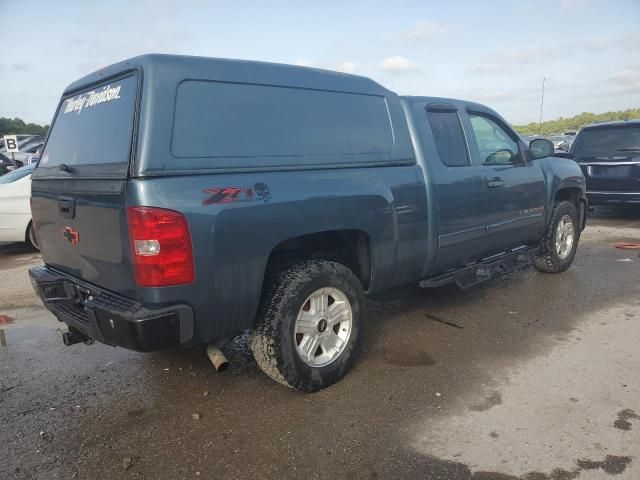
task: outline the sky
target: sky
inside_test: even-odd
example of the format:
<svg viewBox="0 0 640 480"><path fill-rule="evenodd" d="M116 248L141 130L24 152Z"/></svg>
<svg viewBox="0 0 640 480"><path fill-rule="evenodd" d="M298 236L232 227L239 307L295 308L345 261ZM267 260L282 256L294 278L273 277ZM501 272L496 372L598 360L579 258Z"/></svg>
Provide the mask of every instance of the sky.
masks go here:
<svg viewBox="0 0 640 480"><path fill-rule="evenodd" d="M82 1L0 0L0 116L21 118L28 122L50 123L63 89L74 80L112 63L143 53L169 53L267 61L325 68L367 76L399 94L453 97L476 101L491 106L515 125L539 120L542 82L546 77L543 121L590 111L594 113L640 107L640 0L493 0L475 1L455 0L335 1L275 0L271 1L139 0Z"/></svg>

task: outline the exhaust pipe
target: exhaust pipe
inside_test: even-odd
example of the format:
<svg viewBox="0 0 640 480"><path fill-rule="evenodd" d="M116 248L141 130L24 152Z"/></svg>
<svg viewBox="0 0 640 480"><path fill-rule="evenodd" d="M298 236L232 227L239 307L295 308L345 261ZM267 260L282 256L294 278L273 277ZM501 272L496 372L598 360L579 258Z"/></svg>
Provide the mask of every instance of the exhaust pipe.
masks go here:
<svg viewBox="0 0 640 480"><path fill-rule="evenodd" d="M207 346L207 354L215 369L219 372L225 371L228 367L229 363L226 357L222 351L221 346L225 344L226 340L214 342Z"/></svg>

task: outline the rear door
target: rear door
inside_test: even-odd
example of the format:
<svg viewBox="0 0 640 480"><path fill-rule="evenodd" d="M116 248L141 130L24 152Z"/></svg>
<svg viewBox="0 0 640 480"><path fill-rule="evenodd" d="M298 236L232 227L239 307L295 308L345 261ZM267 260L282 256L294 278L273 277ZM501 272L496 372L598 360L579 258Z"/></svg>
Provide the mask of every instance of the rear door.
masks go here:
<svg viewBox="0 0 640 480"><path fill-rule="evenodd" d="M577 136L572 148L573 158L580 164L586 179L588 192L625 193L640 192L640 124L636 123L593 127L583 129Z"/></svg>
<svg viewBox="0 0 640 480"><path fill-rule="evenodd" d="M539 160L526 161L524 147L519 140L517 135L499 118L487 112L469 111L468 115L474 151L483 174L487 196L486 220L488 253L495 253L524 244L538 241L544 231L544 213L546 193L544 174Z"/></svg>
<svg viewBox="0 0 640 480"><path fill-rule="evenodd" d="M125 194L126 182L131 155L138 91L137 75L130 73L63 98L59 107L39 163L32 177L32 211L44 261L48 265L113 291L133 295L135 282L130 260L130 250L127 236Z"/></svg>
<svg viewBox="0 0 640 480"><path fill-rule="evenodd" d="M438 234L438 247L435 266L443 269L463 265L481 256L485 247L485 235L484 214L486 206L486 193L481 168L472 161L458 110L455 106L447 104L434 104L427 107L426 112L427 122L435 144L437 156L428 159L433 176ZM426 146L433 142L427 141Z"/></svg>

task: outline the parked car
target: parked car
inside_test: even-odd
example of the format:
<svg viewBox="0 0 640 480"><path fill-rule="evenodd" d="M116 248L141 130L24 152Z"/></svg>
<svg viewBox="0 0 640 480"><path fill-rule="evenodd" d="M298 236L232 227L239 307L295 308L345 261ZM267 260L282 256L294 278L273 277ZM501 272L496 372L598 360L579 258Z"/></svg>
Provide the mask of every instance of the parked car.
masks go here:
<svg viewBox="0 0 640 480"><path fill-rule="evenodd" d="M0 153L0 176L5 174L15 169L15 165L13 161L9 158L5 156L5 154Z"/></svg>
<svg viewBox="0 0 640 480"><path fill-rule="evenodd" d="M640 204L640 119L636 120L620 121L594 124L584 127L577 135L566 157L574 159L580 166L586 178L587 186L587 195L592 205L607 204Z"/></svg>
<svg viewBox="0 0 640 480"><path fill-rule="evenodd" d="M13 154L13 155L5 153L5 155L11 156L16 168L19 168L26 165L30 164L33 160L33 159L37 158L37 154L41 151L44 141L43 140L39 140L34 142L30 142L22 147L20 151Z"/></svg>
<svg viewBox="0 0 640 480"><path fill-rule="evenodd" d="M16 136L19 149L23 145L37 138L42 138L35 135L29 134L21 134ZM5 145L4 136L0 136L0 152L6 152L6 147Z"/></svg>
<svg viewBox="0 0 640 480"><path fill-rule="evenodd" d="M570 144L568 137L561 135L554 135L547 137L553 144L555 150L565 151L565 152L569 150Z"/></svg>
<svg viewBox="0 0 640 480"><path fill-rule="evenodd" d="M38 158L38 154L42 148L44 141L43 137L32 135L18 135L18 147L21 151L9 153L4 146L4 138L0 137L1 143L0 152L0 175L29 164Z"/></svg>
<svg viewBox="0 0 640 480"><path fill-rule="evenodd" d="M575 161L551 157L554 145L542 138L525 145L499 114L481 104L430 97L401 97L368 78L294 66L181 56L147 55L110 66L69 85L63 96L32 182L32 209L45 265L29 270L34 288L48 309L69 327L63 338L66 344L97 341L141 351L208 344L211 357L219 358L221 343L247 329L253 329L251 347L258 364L272 379L305 392L321 389L339 380L353 363L366 322L365 295L419 280L426 287L455 282L463 288L533 262L541 272L564 272L572 262L585 221L585 180Z"/></svg>
<svg viewBox="0 0 640 480"><path fill-rule="evenodd" d="M34 248L38 250L38 243L33 226L29 202L31 190L31 175L36 164L32 164L0 176L0 242L25 242Z"/></svg>

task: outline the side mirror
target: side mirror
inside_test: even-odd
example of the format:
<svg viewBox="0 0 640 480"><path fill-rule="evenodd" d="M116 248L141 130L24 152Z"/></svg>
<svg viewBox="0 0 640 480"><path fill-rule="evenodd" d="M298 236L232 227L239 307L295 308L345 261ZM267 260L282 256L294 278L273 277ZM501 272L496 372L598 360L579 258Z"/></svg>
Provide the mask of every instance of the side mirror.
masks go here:
<svg viewBox="0 0 640 480"><path fill-rule="evenodd" d="M529 149L532 155L532 158L535 159L546 157L554 155L554 151L555 149L553 144L550 140L539 138L532 140L529 144Z"/></svg>

